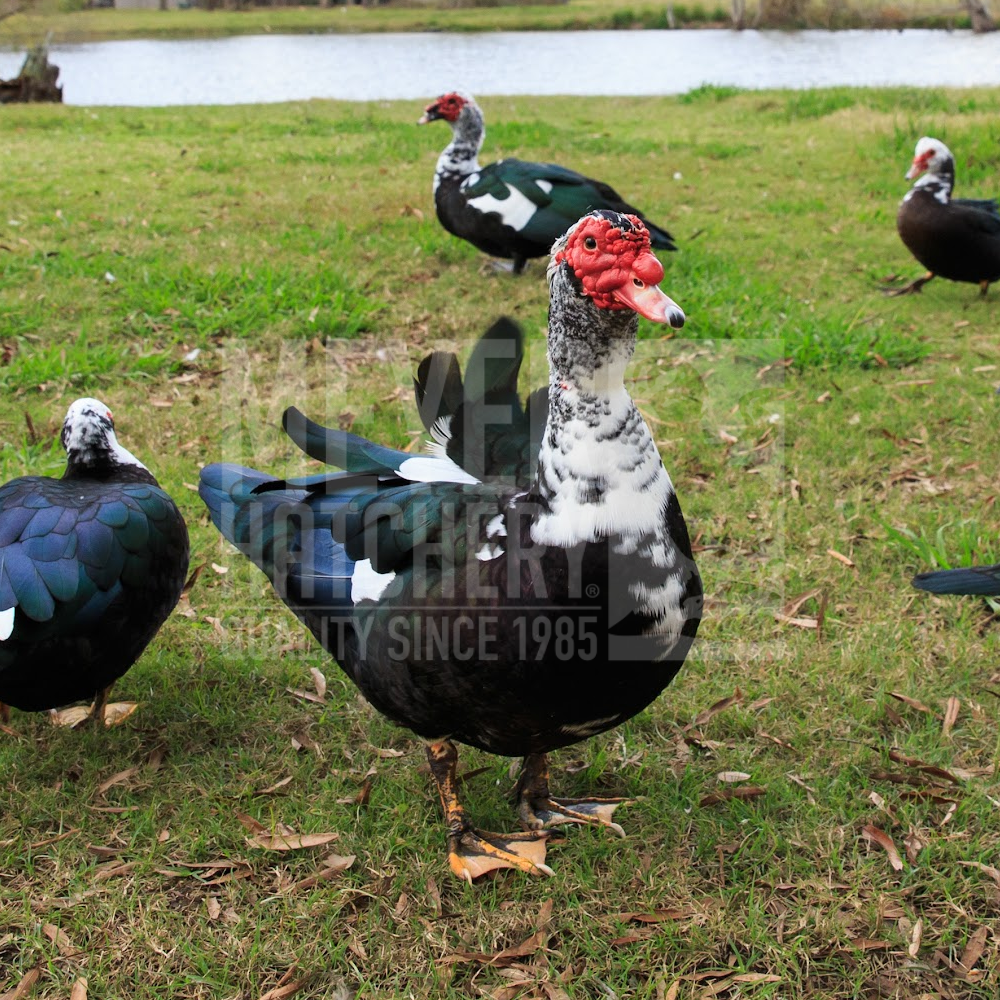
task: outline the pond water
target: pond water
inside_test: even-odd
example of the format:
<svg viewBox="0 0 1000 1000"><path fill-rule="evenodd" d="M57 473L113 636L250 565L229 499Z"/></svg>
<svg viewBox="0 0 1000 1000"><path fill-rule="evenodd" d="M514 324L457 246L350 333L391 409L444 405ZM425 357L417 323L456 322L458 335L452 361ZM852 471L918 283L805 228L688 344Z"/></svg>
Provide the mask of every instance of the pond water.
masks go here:
<svg viewBox="0 0 1000 1000"><path fill-rule="evenodd" d="M463 88L475 94L648 95L683 93L705 83L751 88L800 88L841 85L1000 86L1000 33L975 35L967 31L738 31L708 30L593 32L401 33L357 35L271 35L171 41L136 40L53 46L49 58L60 67L66 104L137 106L258 103L315 98L360 99L428 99L450 89ZM16 75L24 55L19 52L0 50L0 79Z"/></svg>

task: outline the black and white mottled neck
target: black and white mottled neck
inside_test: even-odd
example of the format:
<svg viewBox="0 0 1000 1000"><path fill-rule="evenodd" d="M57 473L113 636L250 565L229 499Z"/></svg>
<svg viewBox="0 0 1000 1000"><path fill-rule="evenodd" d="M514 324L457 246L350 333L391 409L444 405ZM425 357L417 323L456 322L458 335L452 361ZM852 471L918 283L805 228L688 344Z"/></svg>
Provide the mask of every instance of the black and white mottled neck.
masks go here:
<svg viewBox="0 0 1000 1000"><path fill-rule="evenodd" d="M600 308L584 295L568 264L551 264L549 269L550 297L548 344L550 375L548 418L539 455L535 490L546 508L531 528L534 542L565 547L617 536L660 538L664 533L664 512L673 494L673 486L661 460L649 430L624 385L625 369L634 351L639 318L634 311Z"/></svg>
<svg viewBox="0 0 1000 1000"><path fill-rule="evenodd" d="M925 173L917 179L913 187L903 198L906 202L918 192L928 194L942 204L948 204L951 198L955 180L955 167L954 158L948 147L938 140L925 137L918 142L915 150L914 165L911 170L916 169L918 162Z"/></svg>
<svg viewBox="0 0 1000 1000"><path fill-rule="evenodd" d="M146 466L117 441L110 409L100 401L92 398L81 398L71 404L62 428L61 440L67 455L67 465L62 479L110 479L157 483Z"/></svg>
<svg viewBox="0 0 1000 1000"><path fill-rule="evenodd" d="M442 181L451 180L461 180L479 171L478 154L485 137L485 126L482 112L475 100L467 95L463 95L465 102L456 121L449 123L453 133L452 140L438 158L433 185L435 195Z"/></svg>

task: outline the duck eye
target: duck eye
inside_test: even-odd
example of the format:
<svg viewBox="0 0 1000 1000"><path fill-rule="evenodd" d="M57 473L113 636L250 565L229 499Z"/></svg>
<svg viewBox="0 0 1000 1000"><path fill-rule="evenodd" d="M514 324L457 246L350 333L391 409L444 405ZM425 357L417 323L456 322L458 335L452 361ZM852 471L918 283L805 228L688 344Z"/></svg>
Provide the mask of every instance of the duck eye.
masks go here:
<svg viewBox="0 0 1000 1000"><path fill-rule="evenodd" d="M595 238L591 237L587 237L584 241L584 245L586 249L592 251L597 248L597 243Z"/></svg>
<svg viewBox="0 0 1000 1000"><path fill-rule="evenodd" d="M635 276L632 280L634 285L639 288L645 287L645 283L640 279Z"/></svg>

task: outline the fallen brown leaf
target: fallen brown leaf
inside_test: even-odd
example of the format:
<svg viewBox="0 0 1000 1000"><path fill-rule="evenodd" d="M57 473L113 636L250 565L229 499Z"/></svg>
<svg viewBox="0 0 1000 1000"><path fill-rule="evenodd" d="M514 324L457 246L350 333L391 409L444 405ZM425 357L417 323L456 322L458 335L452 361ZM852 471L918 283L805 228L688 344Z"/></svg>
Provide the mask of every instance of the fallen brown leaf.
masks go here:
<svg viewBox="0 0 1000 1000"><path fill-rule="evenodd" d="M36 849L52 844L79 833L81 828L74 828L64 832L44 839L31 844L30 847ZM10 841L11 844L17 841Z"/></svg>
<svg viewBox="0 0 1000 1000"><path fill-rule="evenodd" d="M209 919L214 921L220 918L222 910L220 902L217 896L212 895L205 898L206 909Z"/></svg>
<svg viewBox="0 0 1000 1000"><path fill-rule="evenodd" d="M248 845L266 850L279 851L285 851L305 849L325 845L339 838L339 833L331 832L315 834L295 834L285 835L277 833L273 834L258 834L244 838Z"/></svg>
<svg viewBox="0 0 1000 1000"><path fill-rule="evenodd" d="M951 730L957 720L961 704L958 698L950 696L946 704L946 708L942 725L942 737L946 739L950 737Z"/></svg>
<svg viewBox="0 0 1000 1000"><path fill-rule="evenodd" d="M937 713L932 709L919 701L901 693L897 692L889 692L891 697L899 701L920 712L928 714L937 717Z"/></svg>
<svg viewBox="0 0 1000 1000"><path fill-rule="evenodd" d="M618 919L624 922L657 923L673 920L683 920L692 916L692 911L684 908L658 908L651 911L626 912L618 914Z"/></svg>
<svg viewBox="0 0 1000 1000"><path fill-rule="evenodd" d="M70 995L70 1000L87 1000L88 990L88 980L84 977L77 978L72 987Z"/></svg>
<svg viewBox="0 0 1000 1000"><path fill-rule="evenodd" d="M0 1000L21 1000L29 996L38 980L41 972L40 968L36 967L28 971L14 988L0 996Z"/></svg>
<svg viewBox="0 0 1000 1000"><path fill-rule="evenodd" d="M865 838L877 844L886 852L891 866L895 871L901 871L904 866L900 856L891 837L883 831L871 824L867 824L862 829L862 833Z"/></svg>
<svg viewBox="0 0 1000 1000"><path fill-rule="evenodd" d="M759 786L738 786L718 790L703 797L699 802L700 807L706 807L730 800L735 799L747 800L765 794L767 789Z"/></svg>
<svg viewBox="0 0 1000 1000"><path fill-rule="evenodd" d="M988 926L982 925L973 933L968 942L959 963L968 975L973 971L984 950L988 935Z"/></svg>
<svg viewBox="0 0 1000 1000"><path fill-rule="evenodd" d="M1000 869L980 862L973 862L961 861L958 863L964 866L973 867L983 872L991 877L1000 888Z"/></svg>
<svg viewBox="0 0 1000 1000"><path fill-rule="evenodd" d="M856 564L852 559L836 550L831 548L826 550L828 555L850 568L855 568Z"/></svg>
<svg viewBox="0 0 1000 1000"><path fill-rule="evenodd" d="M732 696L721 699L697 715L693 721L684 727L685 732L703 725L720 712L735 704L742 702L743 696L738 687Z"/></svg>
<svg viewBox="0 0 1000 1000"><path fill-rule="evenodd" d="M67 934L60 928L50 923L43 923L42 930L45 936L49 938L55 945L60 954L64 957L68 957L79 953L79 950L73 946Z"/></svg>
<svg viewBox="0 0 1000 1000"><path fill-rule="evenodd" d="M953 773L934 765L909 757L894 749L890 749L888 754L891 760L917 769L923 772L943 779L954 784L960 784L962 780Z"/></svg>
<svg viewBox="0 0 1000 1000"><path fill-rule="evenodd" d="M132 767L118 772L100 784L96 790L96 794L102 796L112 787L117 784L125 783L139 772L139 767Z"/></svg>

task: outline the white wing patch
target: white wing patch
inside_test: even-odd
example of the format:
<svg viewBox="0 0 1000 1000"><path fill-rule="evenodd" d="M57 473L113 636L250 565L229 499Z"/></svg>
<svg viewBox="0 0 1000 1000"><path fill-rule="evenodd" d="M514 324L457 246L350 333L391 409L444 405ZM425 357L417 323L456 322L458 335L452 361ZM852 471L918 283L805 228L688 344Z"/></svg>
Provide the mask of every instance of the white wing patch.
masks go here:
<svg viewBox="0 0 1000 1000"><path fill-rule="evenodd" d="M14 627L15 613L15 607L0 611L0 641L5 641L11 636Z"/></svg>
<svg viewBox="0 0 1000 1000"><path fill-rule="evenodd" d="M468 200L468 205L476 210L485 214L495 213L499 216L503 224L519 232L526 226L537 210L537 206L521 192L508 184L507 187L509 194L507 198L501 200L488 193Z"/></svg>
<svg viewBox="0 0 1000 1000"><path fill-rule="evenodd" d="M395 572L383 574L378 573L373 569L369 558L356 562L351 578L351 599L355 605L364 599L378 601L395 578Z"/></svg>
<svg viewBox="0 0 1000 1000"><path fill-rule="evenodd" d="M553 184L546 180L541 179L537 179L535 182L538 187L545 193L547 194L551 192L553 188Z"/></svg>
<svg viewBox="0 0 1000 1000"><path fill-rule="evenodd" d="M446 455L419 455L404 460L396 471L402 477L412 482L476 484L480 481L469 474Z"/></svg>

